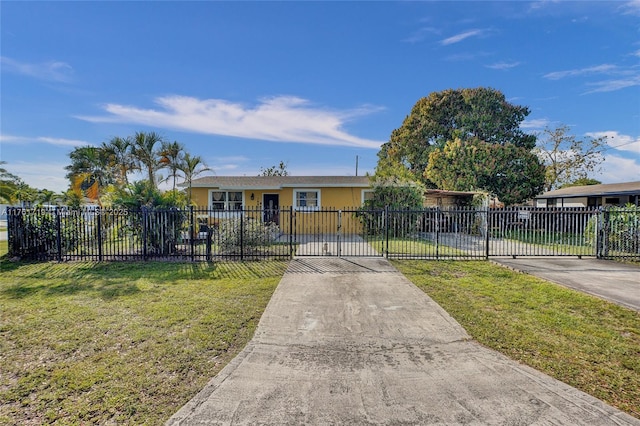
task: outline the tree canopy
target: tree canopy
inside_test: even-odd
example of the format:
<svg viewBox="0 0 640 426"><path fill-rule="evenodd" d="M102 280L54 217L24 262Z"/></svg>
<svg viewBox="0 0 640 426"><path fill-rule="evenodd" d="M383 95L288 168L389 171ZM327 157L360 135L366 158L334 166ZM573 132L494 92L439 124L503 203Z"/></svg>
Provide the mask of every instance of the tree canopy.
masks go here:
<svg viewBox="0 0 640 426"><path fill-rule="evenodd" d="M513 144L498 145L478 140L463 141L457 139L445 144L444 148L432 151L429 158L429 163L424 173L427 178L436 184L438 188L447 190L466 191L482 189L497 197L503 202L508 205L519 203L534 197L541 192L544 182L544 168L534 153L524 147L520 147Z"/></svg>
<svg viewBox="0 0 640 426"><path fill-rule="evenodd" d="M107 204L112 203L114 199L127 199L122 194L135 194L134 198L152 200L146 202L156 205L155 195L162 193L158 189L157 184L160 180L158 174L160 169L168 169L169 173L166 181L172 180L172 193L176 192L177 179L181 176L189 188L187 192L190 200L191 182L194 177L203 172L209 170L201 157L190 155L182 144L176 141L172 142L166 141L157 132L136 132L132 137L115 137L99 146L85 146L75 148L69 155L71 162L66 168L73 192L80 199L85 196L100 203L103 197ZM129 174L134 171L142 171L146 176L145 183L129 182ZM171 196L165 200L172 200Z"/></svg>
<svg viewBox="0 0 640 426"><path fill-rule="evenodd" d="M393 170L402 167L409 170L414 177L429 186L434 184L425 179L423 174L428 164L430 151L444 147L447 142L457 139L462 141L479 140L499 145L510 144L528 149L535 147L536 136L522 132L520 125L530 112L527 107L510 104L500 91L490 88L449 89L439 92L434 92L418 100L400 127L393 131L388 142L383 145L378 155L379 159L377 171Z"/></svg>
<svg viewBox="0 0 640 426"><path fill-rule="evenodd" d="M287 169L287 165L284 161L280 161L279 165L277 166L272 166L265 169L266 168L261 168L261 172L259 176L288 176L289 174L288 170Z"/></svg>
<svg viewBox="0 0 640 426"><path fill-rule="evenodd" d="M418 101L400 127L393 131L388 142L381 147L376 172L378 176L400 176L422 182L427 187L448 190L482 190L497 196L507 204L522 202L536 195L541 191L544 178L544 169L532 151L536 144L536 136L524 132L520 126L529 113L528 107L511 104L500 91L490 88L480 87L464 89L450 89L439 92L434 92Z"/></svg>
<svg viewBox="0 0 640 426"><path fill-rule="evenodd" d="M593 138L589 137L580 139L569 133L570 128L564 124L552 129L547 126L538 138L538 142L535 151L545 166L545 190L547 191L570 185L575 181L588 181L589 174L598 171L600 165L604 160L602 152L606 145L606 137Z"/></svg>

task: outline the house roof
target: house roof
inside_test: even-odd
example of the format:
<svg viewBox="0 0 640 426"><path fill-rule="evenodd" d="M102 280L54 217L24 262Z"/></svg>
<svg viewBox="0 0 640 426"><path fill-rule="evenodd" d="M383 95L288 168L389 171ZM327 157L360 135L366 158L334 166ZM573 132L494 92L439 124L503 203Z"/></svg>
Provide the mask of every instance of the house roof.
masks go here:
<svg viewBox="0 0 640 426"><path fill-rule="evenodd" d="M559 198L572 198L579 197L602 196L625 195L640 195L640 181L630 182L610 184L604 184L581 186L569 187L546 192L536 197L536 199Z"/></svg>
<svg viewBox="0 0 640 426"><path fill-rule="evenodd" d="M228 190L272 190L281 189L287 187L319 188L328 187L361 187L365 188L371 186L369 177L365 176L208 176L192 180L192 187L196 188L200 187L221 189Z"/></svg>

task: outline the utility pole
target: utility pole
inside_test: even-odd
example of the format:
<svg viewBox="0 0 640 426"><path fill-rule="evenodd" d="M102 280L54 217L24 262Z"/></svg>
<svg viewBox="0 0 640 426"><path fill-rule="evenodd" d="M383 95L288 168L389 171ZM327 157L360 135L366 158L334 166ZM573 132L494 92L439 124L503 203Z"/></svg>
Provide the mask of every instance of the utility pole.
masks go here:
<svg viewBox="0 0 640 426"><path fill-rule="evenodd" d="M356 163L355 176L358 176L358 155L356 155Z"/></svg>

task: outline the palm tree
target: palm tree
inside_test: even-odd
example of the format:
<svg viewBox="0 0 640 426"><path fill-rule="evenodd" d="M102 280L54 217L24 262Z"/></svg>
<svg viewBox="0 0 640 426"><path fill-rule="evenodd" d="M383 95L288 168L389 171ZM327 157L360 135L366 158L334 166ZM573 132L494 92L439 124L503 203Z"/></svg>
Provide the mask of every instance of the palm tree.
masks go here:
<svg viewBox="0 0 640 426"><path fill-rule="evenodd" d="M136 166L141 170L146 169L151 187L156 188L155 173L161 166L158 155L156 145L163 142L163 138L158 134L154 132L145 133L143 132L136 132L132 140L133 145L132 152Z"/></svg>
<svg viewBox="0 0 640 426"><path fill-rule="evenodd" d="M174 142L163 142L160 151L160 163L171 171L170 176L173 177L173 191L176 187L176 181L177 175L180 170L180 166L183 160L183 156L185 153L184 146L175 140Z"/></svg>
<svg viewBox="0 0 640 426"><path fill-rule="evenodd" d="M38 191L36 202L37 205L47 205L58 204L58 194L53 191L44 189Z"/></svg>
<svg viewBox="0 0 640 426"><path fill-rule="evenodd" d="M108 155L103 149L93 146L76 147L69 155L72 163L64 168L69 172L66 177L70 179L72 188L76 193L80 194L84 191L88 193L89 198L96 199L99 203L100 189L114 182L114 178L110 168L105 166L109 161Z"/></svg>
<svg viewBox="0 0 640 426"><path fill-rule="evenodd" d="M212 170L205 164L200 156L192 156L188 153L184 153L183 160L179 168L184 174L185 181L188 186L188 203L191 204L192 196L192 182L193 178L203 172Z"/></svg>
<svg viewBox="0 0 640 426"><path fill-rule="evenodd" d="M0 167L0 201L10 204L17 200L16 199L15 195L21 182L19 177L7 171L4 167ZM7 163L3 161L0 161L0 165Z"/></svg>
<svg viewBox="0 0 640 426"><path fill-rule="evenodd" d="M15 199L20 202L23 207L31 207L35 201L37 197L37 190L31 187L25 183L20 183L17 188L15 195Z"/></svg>
<svg viewBox="0 0 640 426"><path fill-rule="evenodd" d="M101 148L109 159L109 166L113 169L113 173L115 176L115 180L123 186L128 185L128 173L136 167L132 153L132 148L133 146L130 138L114 137L107 143L103 143Z"/></svg>

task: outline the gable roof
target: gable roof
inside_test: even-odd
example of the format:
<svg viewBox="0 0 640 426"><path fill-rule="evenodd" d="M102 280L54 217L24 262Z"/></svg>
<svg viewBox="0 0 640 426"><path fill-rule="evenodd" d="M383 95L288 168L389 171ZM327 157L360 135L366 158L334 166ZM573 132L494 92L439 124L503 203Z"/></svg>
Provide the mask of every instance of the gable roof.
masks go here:
<svg viewBox="0 0 640 426"><path fill-rule="evenodd" d="M598 196L621 195L633 195L640 194L640 181L630 182L611 184L604 184L581 186L569 187L546 192L536 197L536 199L559 198L568 198L581 197Z"/></svg>
<svg viewBox="0 0 640 426"><path fill-rule="evenodd" d="M323 188L324 187L359 187L366 188L371 186L369 177L365 176L208 176L192 180L192 187L196 188L201 187L230 190L274 190L289 187Z"/></svg>

